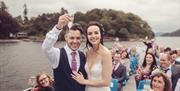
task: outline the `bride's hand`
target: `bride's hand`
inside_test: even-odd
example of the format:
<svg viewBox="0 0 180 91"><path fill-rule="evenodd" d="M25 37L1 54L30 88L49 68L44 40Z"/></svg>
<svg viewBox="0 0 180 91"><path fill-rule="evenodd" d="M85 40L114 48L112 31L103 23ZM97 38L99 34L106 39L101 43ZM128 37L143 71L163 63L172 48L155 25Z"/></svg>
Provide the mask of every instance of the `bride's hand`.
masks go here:
<svg viewBox="0 0 180 91"><path fill-rule="evenodd" d="M78 82L80 84L85 84L85 80L83 74L80 72L73 71L73 74L71 74L72 78Z"/></svg>

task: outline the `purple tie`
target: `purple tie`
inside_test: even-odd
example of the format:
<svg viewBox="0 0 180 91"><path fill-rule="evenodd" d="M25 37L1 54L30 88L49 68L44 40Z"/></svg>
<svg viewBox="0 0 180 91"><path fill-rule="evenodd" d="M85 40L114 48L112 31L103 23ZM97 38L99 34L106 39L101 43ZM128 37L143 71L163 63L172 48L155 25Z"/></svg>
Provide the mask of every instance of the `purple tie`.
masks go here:
<svg viewBox="0 0 180 91"><path fill-rule="evenodd" d="M115 63L113 69L114 72L117 64L118 63Z"/></svg>
<svg viewBox="0 0 180 91"><path fill-rule="evenodd" d="M71 70L73 71L77 71L77 62L75 56L76 56L76 52L72 52L71 54L72 58L71 65Z"/></svg>

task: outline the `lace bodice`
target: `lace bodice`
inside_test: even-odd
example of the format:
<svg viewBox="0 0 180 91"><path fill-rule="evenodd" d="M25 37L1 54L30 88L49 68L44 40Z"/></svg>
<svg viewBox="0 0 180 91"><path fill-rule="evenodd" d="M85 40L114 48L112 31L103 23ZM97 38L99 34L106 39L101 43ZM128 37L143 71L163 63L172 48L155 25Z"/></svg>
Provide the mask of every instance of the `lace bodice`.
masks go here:
<svg viewBox="0 0 180 91"><path fill-rule="evenodd" d="M97 80L101 79L102 77L101 78L102 70L102 65L100 61L98 62L94 64L93 64L91 68L88 67L88 63L86 63L85 68L86 72L88 76L88 79Z"/></svg>
<svg viewBox="0 0 180 91"><path fill-rule="evenodd" d="M86 63L85 68L86 72L88 76L88 79L91 80L101 80L102 78L102 65L101 61L96 62L98 63L93 64L91 68L88 66L88 62ZM86 90L84 91L110 91L110 87L98 87L86 86Z"/></svg>

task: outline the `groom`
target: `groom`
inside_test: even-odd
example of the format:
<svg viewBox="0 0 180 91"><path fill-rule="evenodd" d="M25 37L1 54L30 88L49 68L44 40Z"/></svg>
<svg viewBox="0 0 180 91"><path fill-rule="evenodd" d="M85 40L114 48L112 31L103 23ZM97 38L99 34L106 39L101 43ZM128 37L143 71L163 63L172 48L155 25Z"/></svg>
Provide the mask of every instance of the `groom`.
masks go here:
<svg viewBox="0 0 180 91"><path fill-rule="evenodd" d="M80 51L78 51L78 49L80 46L81 42L82 28L79 24L75 24L70 28L68 32L66 32L65 37L66 45L62 48L55 48L54 46L58 38L58 36L62 30L62 28L70 22L72 18L67 14L63 14L65 15L60 16L58 22L58 24L50 31L46 34L46 37L42 45L42 49L52 66L53 68L55 84L55 91L84 91L86 86L78 84L75 80L73 80L71 76L73 70L74 71L79 71L83 74L86 79L87 75L84 69L85 61L86 59L84 54Z"/></svg>

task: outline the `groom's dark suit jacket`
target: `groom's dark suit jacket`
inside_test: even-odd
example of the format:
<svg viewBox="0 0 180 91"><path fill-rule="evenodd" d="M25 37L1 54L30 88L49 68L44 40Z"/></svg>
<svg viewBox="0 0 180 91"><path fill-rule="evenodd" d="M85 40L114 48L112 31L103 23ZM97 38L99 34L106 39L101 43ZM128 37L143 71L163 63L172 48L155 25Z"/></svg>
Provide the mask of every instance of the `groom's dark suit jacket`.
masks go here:
<svg viewBox="0 0 180 91"><path fill-rule="evenodd" d="M54 74L55 86L55 91L85 91L85 85L81 85L74 80L71 76L72 72L69 64L67 54L64 48L61 48L60 51L60 59L59 64L57 68L53 70ZM83 74L86 79L87 77L87 75L84 68L86 60L85 55L84 56L83 52L78 51L80 58L80 66L78 71L79 71Z"/></svg>

